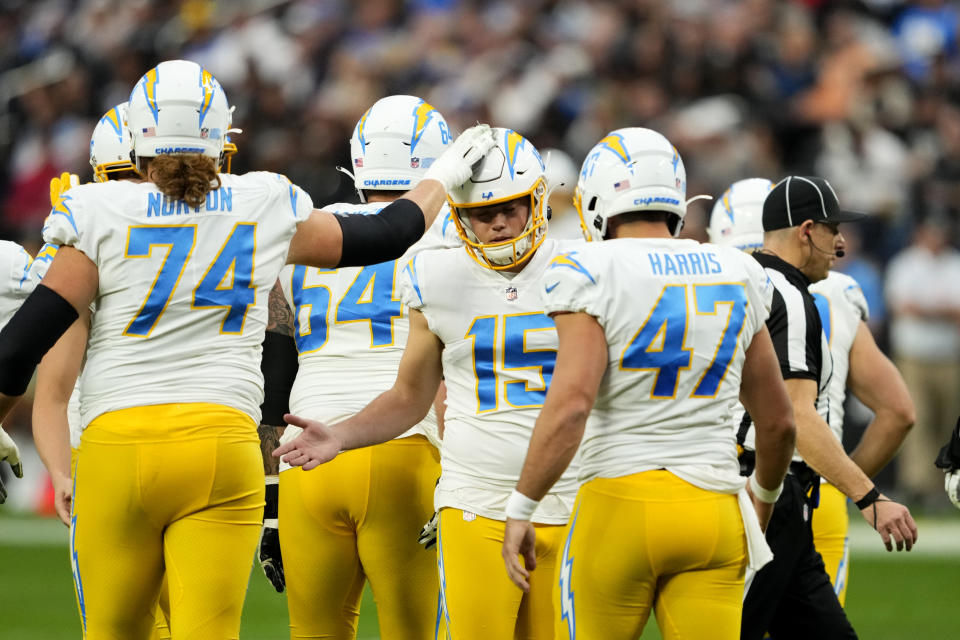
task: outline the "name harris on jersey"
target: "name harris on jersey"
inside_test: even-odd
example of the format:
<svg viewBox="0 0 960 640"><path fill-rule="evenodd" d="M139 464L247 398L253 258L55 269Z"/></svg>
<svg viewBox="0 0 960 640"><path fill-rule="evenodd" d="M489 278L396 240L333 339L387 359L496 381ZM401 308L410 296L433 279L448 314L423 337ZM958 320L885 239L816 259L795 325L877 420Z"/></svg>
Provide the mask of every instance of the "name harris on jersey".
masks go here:
<svg viewBox="0 0 960 640"><path fill-rule="evenodd" d="M172 199L160 193L148 193L147 218L154 217L195 214L203 212L232 212L232 187L224 186L207 194L205 204L200 207L192 207L182 200Z"/></svg>
<svg viewBox="0 0 960 640"><path fill-rule="evenodd" d="M647 255L653 275L702 275L717 274L722 272L722 266L714 254L706 251L672 252L657 252L651 251Z"/></svg>

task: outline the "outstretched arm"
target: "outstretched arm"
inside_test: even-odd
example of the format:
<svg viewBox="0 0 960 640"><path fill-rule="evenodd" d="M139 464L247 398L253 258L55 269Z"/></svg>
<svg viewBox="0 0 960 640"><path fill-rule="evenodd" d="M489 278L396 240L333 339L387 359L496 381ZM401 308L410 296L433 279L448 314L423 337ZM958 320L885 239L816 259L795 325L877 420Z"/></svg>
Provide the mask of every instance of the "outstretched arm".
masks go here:
<svg viewBox="0 0 960 640"><path fill-rule="evenodd" d="M855 450L851 453L850 458L869 476L875 476L895 455L913 425L915 418L914 405L904 381L895 365L878 348L867 325L861 321L849 355L850 364L847 385L854 395L875 413L874 419L868 426Z"/></svg>
<svg viewBox="0 0 960 640"><path fill-rule="evenodd" d="M442 375L442 343L430 330L421 312L411 309L409 335L393 387L380 395L356 415L331 427L319 422L290 415L285 416L287 422L305 429L298 437L278 448L273 455L282 457L285 462L309 470L334 458L340 451L368 446L387 441L399 435L422 420L433 403Z"/></svg>

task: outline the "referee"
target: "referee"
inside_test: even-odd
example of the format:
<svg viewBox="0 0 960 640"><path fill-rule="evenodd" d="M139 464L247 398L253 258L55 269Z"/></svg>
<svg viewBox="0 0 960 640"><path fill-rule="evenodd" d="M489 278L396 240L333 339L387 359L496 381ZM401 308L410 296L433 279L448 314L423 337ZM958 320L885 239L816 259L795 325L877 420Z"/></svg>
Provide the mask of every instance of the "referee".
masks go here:
<svg viewBox="0 0 960 640"><path fill-rule="evenodd" d="M886 498L847 455L828 425L830 407L826 391L832 370L832 361L815 302L806 287L826 277L834 261L843 255L844 241L837 224L861 219L865 215L841 210L834 190L823 178L790 176L775 185L763 204L764 246L754 257L763 265L775 288L771 312L767 323L794 409L797 431L797 450L765 535L775 558L752 578L745 597L741 633L742 640L760 640L767 631L774 640L815 638L822 640L857 638L839 602L813 542L811 521L819 496L819 474L857 503L865 520L879 532L888 550L910 550L917 537L917 528L907 508ZM753 469L753 432L750 417L744 413L737 436L744 449L742 464L746 473Z"/></svg>

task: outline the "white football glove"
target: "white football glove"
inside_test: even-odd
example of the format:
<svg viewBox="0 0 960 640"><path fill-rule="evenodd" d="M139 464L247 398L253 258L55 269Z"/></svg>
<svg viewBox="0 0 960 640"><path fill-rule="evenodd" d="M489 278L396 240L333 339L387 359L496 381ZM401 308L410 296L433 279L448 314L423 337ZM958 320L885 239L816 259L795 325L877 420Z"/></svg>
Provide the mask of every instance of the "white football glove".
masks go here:
<svg viewBox="0 0 960 640"><path fill-rule="evenodd" d="M423 527L418 538L418 543L424 546L424 550L429 550L435 545L437 541L439 518L439 513L435 512L432 517Z"/></svg>
<svg viewBox="0 0 960 640"><path fill-rule="evenodd" d="M18 478L23 478L23 473L22 465L18 448L16 444L8 434L0 426L0 461L6 460L10 464L14 474ZM0 481L0 503L5 502L7 493L2 481Z"/></svg>
<svg viewBox="0 0 960 640"><path fill-rule="evenodd" d="M432 179L441 182L448 193L453 188L461 185L469 179L472 173L474 165L481 161L489 150L495 146L496 142L492 129L486 124L479 124L465 130L443 153L424 174L423 179Z"/></svg>
<svg viewBox="0 0 960 640"><path fill-rule="evenodd" d="M953 504L958 508L960 508L960 469L949 472L945 476L945 488L947 495Z"/></svg>

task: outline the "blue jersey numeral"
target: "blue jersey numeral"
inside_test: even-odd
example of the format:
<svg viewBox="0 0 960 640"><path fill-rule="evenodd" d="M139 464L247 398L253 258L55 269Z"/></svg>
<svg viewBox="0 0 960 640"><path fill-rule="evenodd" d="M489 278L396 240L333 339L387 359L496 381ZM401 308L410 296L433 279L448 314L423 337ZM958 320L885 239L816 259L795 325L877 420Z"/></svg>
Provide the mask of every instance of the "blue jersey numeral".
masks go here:
<svg viewBox="0 0 960 640"><path fill-rule="evenodd" d="M477 317L472 322L464 338L473 339L473 368L476 380L477 412L481 413L498 409L501 396L510 405L516 407L542 407L553 372L556 358L556 349L527 349L528 333L536 331L555 331L555 325L552 319L540 312L502 316L487 316ZM523 380L505 380L501 390L499 371L506 372L533 368L541 379L541 383L533 385ZM497 365L502 363L502 370Z"/></svg>
<svg viewBox="0 0 960 640"><path fill-rule="evenodd" d="M254 264L256 223L237 223L194 291L191 308L228 308L227 313L221 325L221 333L242 334L246 312L255 303L256 289L252 283ZM129 228L125 258L139 258L150 257L153 246L166 246L168 250L155 279L140 309L123 332L127 336L147 337L158 322L176 289L196 242L196 225L179 226L133 226Z"/></svg>
<svg viewBox="0 0 960 640"><path fill-rule="evenodd" d="M393 320L402 316L402 302L394 297L394 281L396 261L391 261L364 267L338 304L336 315L336 323L359 322L368 322L371 333L371 347L388 346L393 344Z"/></svg>
<svg viewBox="0 0 960 640"><path fill-rule="evenodd" d="M371 335L370 347L382 347L394 344L393 321L403 315L402 303L395 295L395 280L396 260L363 267L337 304L333 316L336 324L355 322L368 322ZM295 316L295 336L299 353L303 354L317 350L326 343L328 336L328 314L331 302L331 290L325 285L304 285L308 267L297 265L294 270L291 290ZM303 308L309 308L307 327L300 324ZM322 271L319 273L335 273L335 271Z"/></svg>
<svg viewBox="0 0 960 640"><path fill-rule="evenodd" d="M252 283L254 267L254 254L256 243L256 223L238 223L215 259L194 291L194 297L192 308L228 308L227 312L221 325L221 333L242 334L245 318L249 307L255 303L256 289Z"/></svg>
<svg viewBox="0 0 960 640"><path fill-rule="evenodd" d="M326 343L328 331L327 324L327 314L330 303L331 292L328 287L321 285L306 286L304 283L308 267L301 265L296 265L293 272L291 291L291 295L294 305L294 335L299 354L311 352L320 348ZM303 313L304 308L308 310L307 315ZM305 318L307 326L302 326Z"/></svg>
<svg viewBox="0 0 960 640"><path fill-rule="evenodd" d="M185 226L133 226L129 228L125 254L125 258L140 258L149 257L154 246L167 247L167 251L153 284L138 312L122 333L128 336L147 337L156 325L164 311L182 275L195 243L196 225Z"/></svg>
<svg viewBox="0 0 960 640"><path fill-rule="evenodd" d="M692 349L684 347L689 316L686 285L666 285L647 319L621 355L620 368L624 370L651 370L656 372L651 397L655 399L671 399L676 396L680 372L691 368ZM720 304L727 308L726 325L720 334L713 357L692 392L690 397L715 397L736 352L739 336L744 324L747 302L746 291L741 283L694 285L695 306L697 315L718 315Z"/></svg>
<svg viewBox="0 0 960 640"><path fill-rule="evenodd" d="M686 285L669 285L664 288L658 301L645 322L624 351L621 360L621 370L656 370L656 375L651 397L656 398L673 398L676 393L680 370L690 368L692 350L684 348L687 320Z"/></svg>

